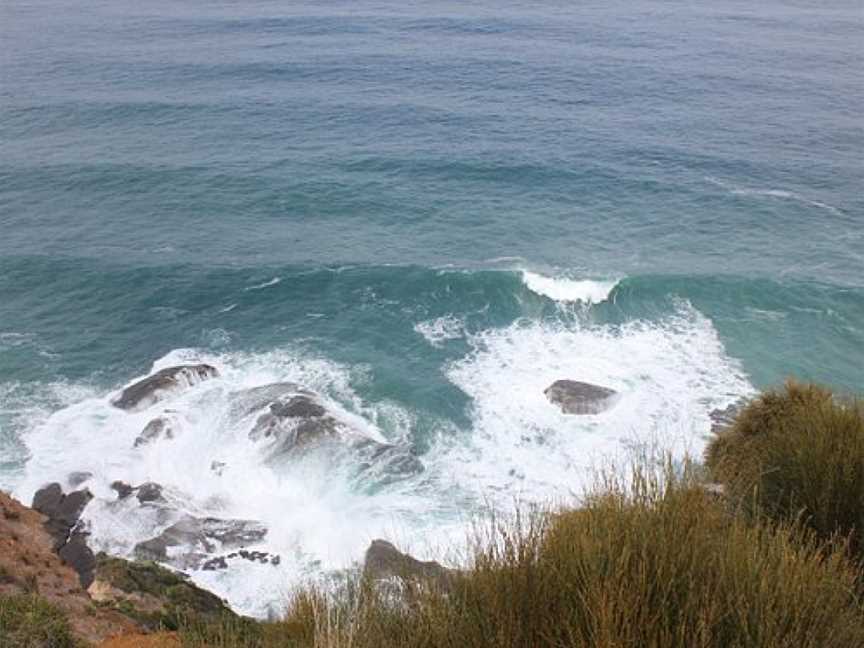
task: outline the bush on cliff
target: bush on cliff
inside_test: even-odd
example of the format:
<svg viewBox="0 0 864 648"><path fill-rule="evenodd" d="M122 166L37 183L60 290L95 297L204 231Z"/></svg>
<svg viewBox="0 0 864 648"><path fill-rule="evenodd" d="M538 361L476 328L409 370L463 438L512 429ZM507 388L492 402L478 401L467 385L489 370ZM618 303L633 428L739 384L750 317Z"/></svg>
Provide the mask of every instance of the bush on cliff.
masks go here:
<svg viewBox="0 0 864 648"><path fill-rule="evenodd" d="M35 594L17 594L13 595L0 595L0 648L84 648L82 644L75 639L70 629L67 619L63 613L44 599Z"/></svg>
<svg viewBox="0 0 864 648"><path fill-rule="evenodd" d="M777 520L800 520L825 540L837 535L848 537L851 551L864 558L864 405L861 401L836 399L826 388L789 381L783 389L767 391L744 408L730 426L712 440L706 452L706 464L713 478L724 485L725 491L735 505L751 515L766 515Z"/></svg>
<svg viewBox="0 0 864 648"><path fill-rule="evenodd" d="M726 504L700 486L688 468L683 475L669 465L659 473L640 467L627 479L610 476L580 509L525 517L506 523L495 522L475 546L472 569L453 574L446 584L408 582L402 597L394 600L392 591L367 581L334 596L310 589L296 595L283 621L269 626L268 632L249 644L224 642L216 645L300 646L370 648L397 647L534 648L572 646L597 647L637 646L649 648L776 647L844 648L864 644L864 609L856 590L857 569L840 546L821 543L809 528L731 515Z"/></svg>

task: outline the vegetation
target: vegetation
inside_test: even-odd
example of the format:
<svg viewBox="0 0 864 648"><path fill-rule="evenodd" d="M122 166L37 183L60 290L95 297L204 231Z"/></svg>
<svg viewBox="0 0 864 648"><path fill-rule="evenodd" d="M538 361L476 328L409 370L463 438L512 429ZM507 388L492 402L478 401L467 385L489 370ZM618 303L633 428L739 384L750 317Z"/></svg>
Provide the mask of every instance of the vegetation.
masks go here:
<svg viewBox="0 0 864 648"><path fill-rule="evenodd" d="M0 595L0 646L6 648L82 648L81 644L74 638L66 618L62 612L42 598L34 594Z"/></svg>
<svg viewBox="0 0 864 648"><path fill-rule="evenodd" d="M826 541L838 536L847 537L852 553L864 559L864 405L861 401L836 399L827 389L790 382L783 389L767 391L744 408L730 427L711 442L706 453L706 464L713 478L724 485L725 491L735 506L749 515L766 515L775 520L801 521Z"/></svg>
<svg viewBox="0 0 864 648"><path fill-rule="evenodd" d="M443 584L406 577L400 594L365 579L350 584L336 595L313 589L297 593L281 622L265 624L242 637L224 626L206 638L197 630L182 634L185 646L338 647L518 648L565 647L759 647L788 646L820 648L864 645L864 609L856 581L861 575L841 544L821 542L814 532L800 524L737 516L716 496L702 487L690 466L676 472L669 461L660 470L638 465L628 479L608 475L580 509L532 514L494 523L476 538L471 569L454 573Z"/></svg>

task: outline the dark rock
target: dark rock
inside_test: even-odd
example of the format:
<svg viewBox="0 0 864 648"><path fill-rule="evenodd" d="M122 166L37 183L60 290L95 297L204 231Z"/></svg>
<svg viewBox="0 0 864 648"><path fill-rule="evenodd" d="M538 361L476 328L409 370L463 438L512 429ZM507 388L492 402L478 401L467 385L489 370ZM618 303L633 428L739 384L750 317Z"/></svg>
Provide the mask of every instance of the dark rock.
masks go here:
<svg viewBox="0 0 864 648"><path fill-rule="evenodd" d="M227 569L228 565L225 557L220 556L215 558L210 559L203 563L201 569L207 571L213 571L221 569Z"/></svg>
<svg viewBox="0 0 864 648"><path fill-rule="evenodd" d="M559 406L565 414L586 415L598 414L612 407L618 399L618 394L613 390L592 384L570 380L557 380L543 392L550 402Z"/></svg>
<svg viewBox="0 0 864 648"><path fill-rule="evenodd" d="M78 573L81 584L86 589L93 582L96 560L93 552L88 546L86 540L88 534L76 531L70 535L69 539L57 552L61 559Z"/></svg>
<svg viewBox="0 0 864 648"><path fill-rule="evenodd" d="M165 502L163 495L163 488L160 484L152 482L147 482L135 488L136 493L136 497L141 504L144 504L156 502Z"/></svg>
<svg viewBox="0 0 864 648"><path fill-rule="evenodd" d="M44 527L53 540L53 550L78 573L82 585L86 588L92 580L94 561L92 552L87 546L86 541L87 533L81 529L79 522L80 515L93 496L89 490L85 489L64 494L59 484L53 483L38 490L34 496L32 508L49 518L44 523Z"/></svg>
<svg viewBox="0 0 864 648"><path fill-rule="evenodd" d="M343 427L339 421L327 413L326 409L310 395L297 393L285 401L278 400L269 405L269 412L259 417L249 435L252 440L271 439L277 444L277 452L281 454L296 450L302 450L327 441L337 440L339 429Z"/></svg>
<svg viewBox="0 0 864 648"><path fill-rule="evenodd" d="M234 418L242 418L267 407L285 394L296 393L306 393L295 383L284 382L270 384L234 392L229 395L230 406L229 413Z"/></svg>
<svg viewBox="0 0 864 648"><path fill-rule="evenodd" d="M174 424L172 420L163 416L161 416L149 421L142 431L134 441L134 447L139 447L153 442L160 439L172 439L175 437Z"/></svg>
<svg viewBox="0 0 864 648"><path fill-rule="evenodd" d="M55 542L55 551L67 542L72 528L76 525L81 514L93 496L87 489L72 492L67 495L63 494L61 486L57 483L52 483L38 490L34 496L32 508L48 517L45 525Z"/></svg>
<svg viewBox="0 0 864 648"><path fill-rule="evenodd" d="M392 578L399 578L403 580L430 580L445 584L453 572L434 561L420 561L407 554L400 552L392 543L379 539L373 540L365 554L364 567L364 574L373 580L384 580Z"/></svg>
<svg viewBox="0 0 864 648"><path fill-rule="evenodd" d="M122 500L126 498L133 493L135 489L129 484L122 481L118 480L113 482L110 486L110 488L116 491L118 495L118 499Z"/></svg>
<svg viewBox="0 0 864 648"><path fill-rule="evenodd" d="M214 460L211 463L210 468L216 475L221 476L227 464L224 462Z"/></svg>
<svg viewBox="0 0 864 648"><path fill-rule="evenodd" d="M142 410L163 399L166 395L215 377L219 375L218 371L212 366L203 364L172 367L161 370L125 388L119 396L112 401L113 405L121 409L132 411Z"/></svg>

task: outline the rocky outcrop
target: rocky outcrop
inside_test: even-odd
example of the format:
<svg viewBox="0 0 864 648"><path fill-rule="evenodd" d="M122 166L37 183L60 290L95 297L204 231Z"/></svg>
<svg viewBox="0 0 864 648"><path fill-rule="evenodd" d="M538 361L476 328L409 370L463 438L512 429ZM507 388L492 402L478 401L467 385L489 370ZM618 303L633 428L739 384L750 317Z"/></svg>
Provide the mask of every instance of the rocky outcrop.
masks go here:
<svg viewBox="0 0 864 648"><path fill-rule="evenodd" d="M154 482L146 482L138 486L132 486L124 481L113 481L110 486L117 494L119 500L123 500L134 494L140 504L162 504L167 503L163 494L164 489L162 485Z"/></svg>
<svg viewBox="0 0 864 648"><path fill-rule="evenodd" d="M135 544L134 553L137 558L167 563L182 569L196 569L213 558L213 554L218 551L244 548L262 542L267 534L267 529L260 522L249 520L226 520L215 518L198 518L191 516L185 516L155 537Z"/></svg>
<svg viewBox="0 0 864 648"><path fill-rule="evenodd" d="M46 516L45 527L52 539L52 548L64 562L73 568L78 575L82 586L86 588L92 582L95 558L86 541L88 534L79 522L80 515L93 496L87 489L64 494L59 483L52 483L38 490L34 496L33 509Z"/></svg>
<svg viewBox="0 0 864 648"><path fill-rule="evenodd" d="M343 458L356 463L359 476L373 478L377 484L392 482L423 472L424 466L409 447L383 443L370 438L332 409L320 396L293 383L277 383L256 388L235 394L232 410L236 416L248 416L265 409L256 419L249 433L250 439L267 444L271 460L294 458L307 452L324 449L331 460Z"/></svg>
<svg viewBox="0 0 864 648"><path fill-rule="evenodd" d="M430 581L445 585L454 572L433 561L421 561L416 559L408 554L401 552L390 542L381 539L377 539L372 541L365 554L363 572L365 577L375 581L392 579Z"/></svg>
<svg viewBox="0 0 864 648"><path fill-rule="evenodd" d="M590 415L602 413L614 406L620 396L614 390L584 382L564 379L556 381L543 392L549 401L559 407L564 414L583 415Z"/></svg>
<svg viewBox="0 0 864 648"><path fill-rule="evenodd" d="M159 371L125 388L118 397L111 402L114 406L127 411L139 411L145 409L162 400L166 397L219 375L216 368L206 364L196 364L171 367Z"/></svg>
<svg viewBox="0 0 864 648"><path fill-rule="evenodd" d="M151 562L132 562L99 554L94 580L88 589L91 599L103 606L111 606L123 609L142 627L149 630L161 628L176 628L180 620L192 618L202 621L215 621L227 619L238 619L223 600L214 594L197 586L181 575Z"/></svg>
<svg viewBox="0 0 864 648"><path fill-rule="evenodd" d="M746 399L740 399L724 408L720 409L714 409L708 414L711 421L711 433L717 434L727 429L735 420L739 413L743 410L747 403Z"/></svg>

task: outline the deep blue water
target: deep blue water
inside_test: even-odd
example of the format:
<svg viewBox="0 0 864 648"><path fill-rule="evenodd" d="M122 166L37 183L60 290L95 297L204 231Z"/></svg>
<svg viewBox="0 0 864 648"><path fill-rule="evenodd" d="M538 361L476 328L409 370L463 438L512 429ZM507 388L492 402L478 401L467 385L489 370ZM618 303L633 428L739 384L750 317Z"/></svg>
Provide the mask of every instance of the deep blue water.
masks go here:
<svg viewBox="0 0 864 648"><path fill-rule="evenodd" d="M440 437L458 439L482 465L505 461L485 455L479 438L522 449L520 435L505 422L548 428L532 382L574 371L632 394L642 412L607 429L655 433L669 417L699 438L711 406L794 375L860 394L864 389L864 14L858 0L829 2L474 2L267 2L10 0L0 10L0 485L25 490L40 479L61 478L33 462L48 415L83 399L104 396L173 352L215 358L245 375L300 376L392 437L405 438L423 457ZM580 279L606 286L590 305ZM478 488L504 485L478 469ZM544 458L535 448L525 463Z"/></svg>

